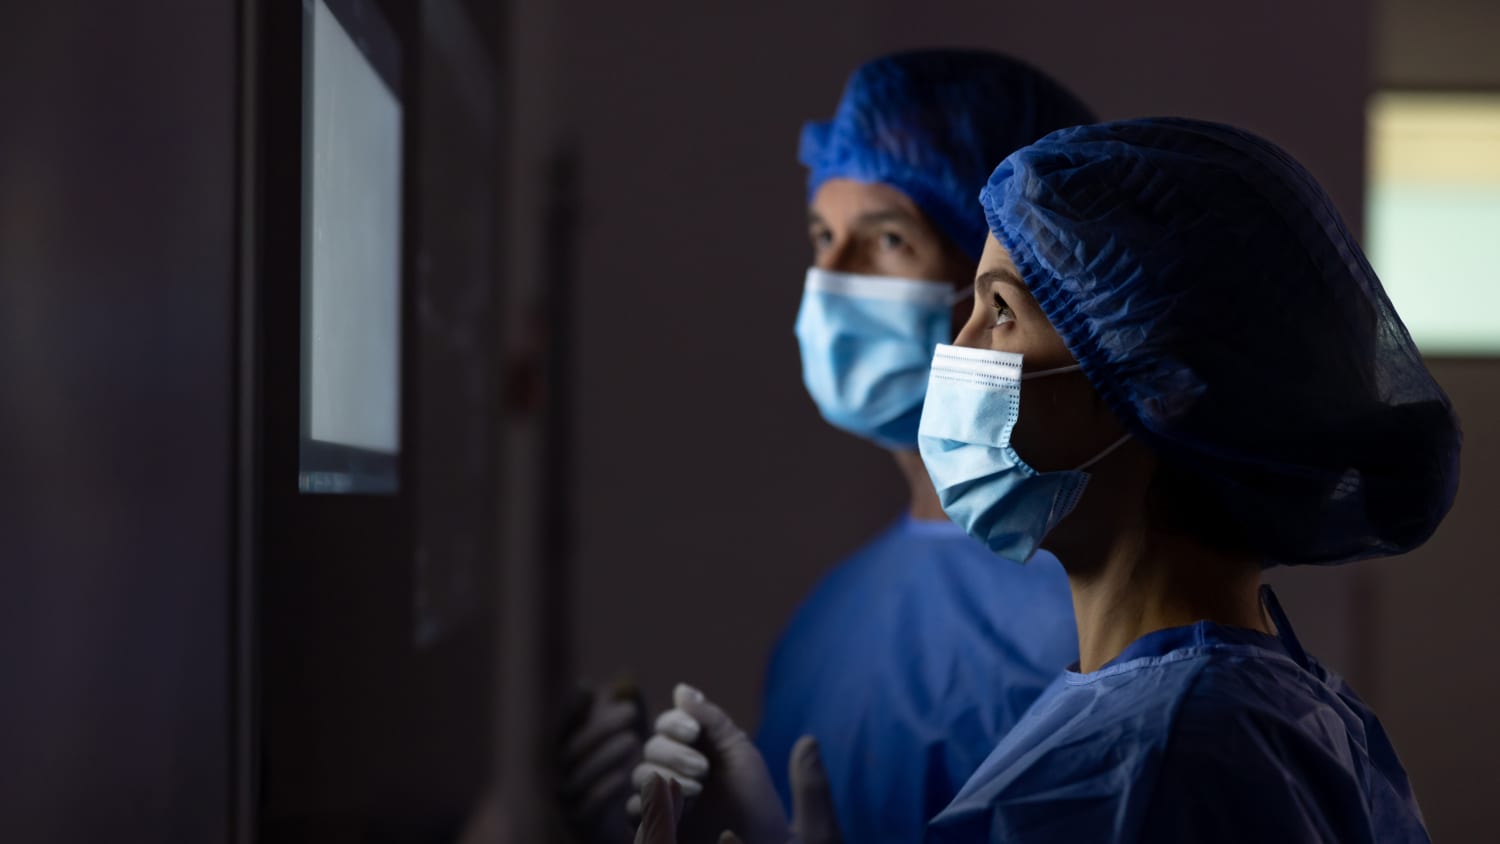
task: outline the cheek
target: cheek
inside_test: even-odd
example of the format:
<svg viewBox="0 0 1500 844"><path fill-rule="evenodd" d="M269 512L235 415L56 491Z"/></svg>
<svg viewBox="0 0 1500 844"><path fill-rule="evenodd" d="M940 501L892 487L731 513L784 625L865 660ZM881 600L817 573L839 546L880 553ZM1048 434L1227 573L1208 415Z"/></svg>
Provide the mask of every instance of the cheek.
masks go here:
<svg viewBox="0 0 1500 844"><path fill-rule="evenodd" d="M1061 367L1073 363L1074 359L1060 336L1041 311L1033 307L1017 313L1017 325L1028 360L1028 366L1039 369Z"/></svg>
<svg viewBox="0 0 1500 844"><path fill-rule="evenodd" d="M1027 463L1040 472L1072 470L1096 455L1098 450L1117 437L1118 427L1085 379L1075 374L1039 379L1023 384L1019 416L1012 440L1017 452Z"/></svg>

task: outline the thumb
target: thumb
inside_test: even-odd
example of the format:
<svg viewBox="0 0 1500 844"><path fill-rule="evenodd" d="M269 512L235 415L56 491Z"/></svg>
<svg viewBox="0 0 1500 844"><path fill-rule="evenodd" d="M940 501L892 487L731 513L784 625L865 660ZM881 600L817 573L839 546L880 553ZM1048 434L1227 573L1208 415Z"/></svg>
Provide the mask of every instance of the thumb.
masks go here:
<svg viewBox="0 0 1500 844"><path fill-rule="evenodd" d="M790 755L789 768L790 791L793 805L793 827L794 841L798 844L840 844L841 838L827 774L823 764L816 738L805 734L795 744Z"/></svg>
<svg viewBox="0 0 1500 844"><path fill-rule="evenodd" d="M679 684L674 689L673 698L675 706L697 721L702 730L702 734L712 747L722 747L730 740L742 734L741 730L721 708L707 700L701 691L685 684Z"/></svg>

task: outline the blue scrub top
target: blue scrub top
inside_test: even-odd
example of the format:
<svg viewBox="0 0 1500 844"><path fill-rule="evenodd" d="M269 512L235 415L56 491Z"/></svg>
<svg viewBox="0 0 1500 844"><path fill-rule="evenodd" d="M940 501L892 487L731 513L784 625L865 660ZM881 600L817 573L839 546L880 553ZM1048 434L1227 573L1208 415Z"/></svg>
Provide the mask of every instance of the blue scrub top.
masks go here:
<svg viewBox="0 0 1500 844"><path fill-rule="evenodd" d="M1067 577L1055 557L1041 551L1025 566L996 556L952 523L904 519L829 573L796 613L774 651L765 682L763 713L757 741L784 801L788 801L787 762L791 746L804 733L818 738L845 843L920 841L926 823L942 810L1002 737L1064 668L1078 659L1076 632Z"/></svg>
<svg viewBox="0 0 1500 844"><path fill-rule="evenodd" d="M1092 674L1064 673L999 745L929 830L928 842L1187 842L1425 842L1429 840L1407 777L1379 721L1347 685L1301 651L1283 618L1276 620L1286 639L1206 622L1154 632L1136 641L1108 665Z"/></svg>

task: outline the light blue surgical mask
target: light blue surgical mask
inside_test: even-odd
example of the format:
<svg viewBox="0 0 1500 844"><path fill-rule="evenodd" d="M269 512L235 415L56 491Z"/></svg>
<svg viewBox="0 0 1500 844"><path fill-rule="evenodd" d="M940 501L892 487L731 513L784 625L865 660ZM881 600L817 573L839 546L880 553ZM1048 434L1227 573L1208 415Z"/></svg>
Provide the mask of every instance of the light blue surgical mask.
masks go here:
<svg viewBox="0 0 1500 844"><path fill-rule="evenodd" d="M795 328L800 347L805 386L825 419L834 426L888 447L909 448L915 446L933 347L952 338L951 306L972 296L972 288L958 289L946 283L832 272L810 267Z"/></svg>
<svg viewBox="0 0 1500 844"><path fill-rule="evenodd" d="M1022 381L1077 371L1077 365L1023 374L1021 354L939 345L932 359L930 381L919 431L919 449L946 515L999 556L1026 562L1056 525L1073 510L1090 480L1086 470L1130 439L1128 434L1073 471L1038 472L1023 461L1012 447L1011 438L1019 413Z"/></svg>

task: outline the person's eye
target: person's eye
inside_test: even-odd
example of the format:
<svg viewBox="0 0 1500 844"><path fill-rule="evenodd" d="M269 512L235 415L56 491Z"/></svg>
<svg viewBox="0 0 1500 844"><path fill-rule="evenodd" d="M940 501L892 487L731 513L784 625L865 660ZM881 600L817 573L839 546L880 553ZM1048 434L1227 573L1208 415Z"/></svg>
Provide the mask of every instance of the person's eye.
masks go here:
<svg viewBox="0 0 1500 844"><path fill-rule="evenodd" d="M881 232L879 240L881 247L888 250L897 250L903 248L906 244L906 240L899 233L892 231Z"/></svg>
<svg viewBox="0 0 1500 844"><path fill-rule="evenodd" d="M995 314L995 321L994 325L997 327L1015 321L1015 316L1013 311L998 292L992 294L993 298L992 308Z"/></svg>
<svg viewBox="0 0 1500 844"><path fill-rule="evenodd" d="M815 229L809 232L809 236L812 244L815 250L822 250L831 247L833 240L832 232L826 229Z"/></svg>

